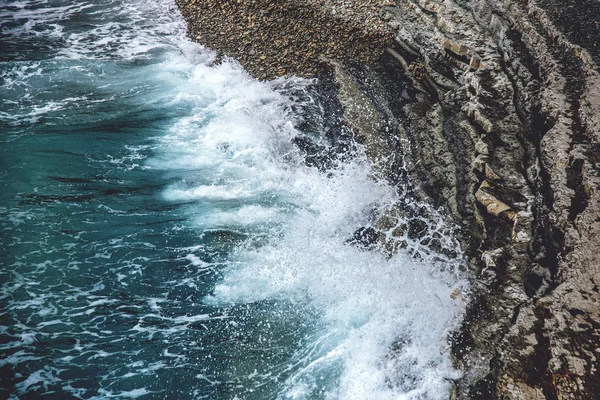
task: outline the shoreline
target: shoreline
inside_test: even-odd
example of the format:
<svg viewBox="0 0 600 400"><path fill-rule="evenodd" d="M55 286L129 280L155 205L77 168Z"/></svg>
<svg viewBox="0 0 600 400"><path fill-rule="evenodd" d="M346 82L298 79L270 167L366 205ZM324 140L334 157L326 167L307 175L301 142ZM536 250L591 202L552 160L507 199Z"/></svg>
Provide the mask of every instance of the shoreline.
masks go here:
<svg viewBox="0 0 600 400"><path fill-rule="evenodd" d="M329 75L341 109L341 121L364 146L375 172L400 188L409 180L415 185L410 195L442 208L461 227L458 235L472 279L472 295L463 325L450 339L455 364L465 375L454 383L452 399L522 399L591 398L600 392L600 355L596 347L600 340L600 254L593 249L600 249L600 80L596 49L583 48L594 42L561 18L560 5L549 2L507 0L502 9L489 0L474 0L473 8L465 7L462 1L410 0L361 2L345 0L287 0L275 5L267 1L229 1L176 0L188 24L188 36L226 55L234 57L257 79L270 79L293 74L305 77ZM390 252L397 250L383 239L386 216L382 216L367 236ZM589 17L582 11L569 14L590 25Z"/></svg>

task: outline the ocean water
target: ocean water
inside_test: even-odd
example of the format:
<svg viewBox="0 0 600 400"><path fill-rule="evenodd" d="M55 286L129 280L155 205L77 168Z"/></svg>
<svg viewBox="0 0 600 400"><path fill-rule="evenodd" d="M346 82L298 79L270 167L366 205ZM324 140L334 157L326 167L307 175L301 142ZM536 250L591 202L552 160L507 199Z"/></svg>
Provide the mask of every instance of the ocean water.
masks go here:
<svg viewBox="0 0 600 400"><path fill-rule="evenodd" d="M233 59L213 66L214 53L186 39L184 23L172 0L21 0L0 3L0 398L166 399L448 399L451 381L461 376L450 361L447 336L459 324L465 305L456 291L466 289L457 269L460 261L433 254L416 239L392 257L348 243L354 232L400 201L411 203L397 189L374 177L359 144L343 161L330 160L326 169L311 166L295 143L298 137L326 150L331 144L326 134L327 113L312 81L294 78L256 82ZM425 204L416 205L430 213L429 227L451 247L455 242L443 217Z"/></svg>

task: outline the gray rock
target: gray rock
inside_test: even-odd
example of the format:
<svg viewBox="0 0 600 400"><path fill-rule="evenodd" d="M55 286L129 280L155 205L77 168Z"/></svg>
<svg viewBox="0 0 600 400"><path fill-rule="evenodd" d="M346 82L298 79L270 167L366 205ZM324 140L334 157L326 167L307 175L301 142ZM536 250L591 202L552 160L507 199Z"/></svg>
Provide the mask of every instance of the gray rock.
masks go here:
<svg viewBox="0 0 600 400"><path fill-rule="evenodd" d="M464 242L473 267L475 293L463 329L453 338L456 363L466 371L453 393L457 398L552 399L592 399L600 393L600 289L600 142L600 86L598 68L588 50L569 40L575 30L550 3L508 1L474 0L467 9L459 1L401 0L398 6L385 9L394 16L389 26L396 31L400 59L418 58L426 65L429 99L404 106L411 135L410 157L429 173L425 176L416 168L411 172L434 202L443 204L457 221L464 221ZM437 80L440 74L459 84L456 90Z"/></svg>

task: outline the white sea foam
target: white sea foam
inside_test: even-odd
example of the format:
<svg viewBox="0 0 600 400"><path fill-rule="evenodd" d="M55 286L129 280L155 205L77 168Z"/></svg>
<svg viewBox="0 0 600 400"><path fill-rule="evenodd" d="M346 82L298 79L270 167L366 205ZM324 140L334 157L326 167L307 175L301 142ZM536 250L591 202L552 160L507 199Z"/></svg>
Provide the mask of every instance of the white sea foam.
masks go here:
<svg viewBox="0 0 600 400"><path fill-rule="evenodd" d="M453 300L451 294L462 282L451 272L456 265L443 265L430 260L417 260L402 252L389 259L378 253L361 250L346 243L356 229L369 223L372 213L381 212L399 200L392 186L372 180L368 163L363 155L325 174L304 165L291 140L298 133L294 127L294 116L285 112L289 101L276 90L280 82L268 84L254 82L234 63L228 62L217 67L195 66L178 59L176 66L188 68L183 82L174 82L181 92L176 101L194 102L196 107L193 115L181 119L161 142L158 157L148 162L155 169L186 172L186 179L166 189L162 195L169 201L196 201L201 214L190 221L200 229L243 226L272 222L282 225L283 233L257 248L240 247L231 258L236 261L206 301L211 304L242 304L274 299L305 304L322 315L321 330L316 332L307 348L298 350L295 362L301 367L287 381L280 396L297 399L311 398L324 386L319 377L341 366L342 370L336 385L327 389L327 399L388 399L447 398L450 380L460 376L451 364L446 339L459 320L464 304ZM219 209L207 207L207 203L218 204ZM189 171L197 170L191 181ZM272 199L266 208L265 199Z"/></svg>
<svg viewBox="0 0 600 400"><path fill-rule="evenodd" d="M95 2L77 0L60 4L44 0L10 2L10 7L0 7L0 26L4 34L19 38L41 38L54 41L58 59L121 59L150 58L154 49L171 49L175 43L185 44L185 26L178 13L174 12L176 7L172 0L152 1L147 2L131 1L102 0ZM71 20L83 20L87 28L79 29Z"/></svg>
<svg viewBox="0 0 600 400"><path fill-rule="evenodd" d="M345 240L365 221L363 213L375 203L389 201L392 196L388 189L368 180L368 171L354 165L337 172L333 179L313 175L311 180L295 186L308 188L308 193L295 193L313 199L308 209L299 210L287 223L285 237L253 251L240 249L238 256L244 265L231 271L216 289L212 301L241 303L272 299L308 298L311 304L322 312L327 331L323 340L328 343L318 352L325 363L341 362L344 367L338 388L329 394L335 398L349 399L428 398L443 398L447 395L448 379L457 378L447 355L446 335L454 325L462 307L451 300L452 284L443 281L435 270L436 266L413 260L406 254L398 254L389 261L380 255L362 251L346 244ZM319 368L314 367L298 371L288 382L290 398L309 398L318 385ZM399 349L392 351L397 340ZM307 397L299 394L308 390Z"/></svg>
<svg viewBox="0 0 600 400"><path fill-rule="evenodd" d="M98 103L107 103L146 90L144 78L128 67L125 63L144 60L151 63L173 53L184 54L189 61L197 63L210 62L214 57L213 53L189 42L186 37L186 28L173 0L148 1L114 0L55 2L44 0L29 0L0 4L0 30L15 48L38 46L39 54L31 50L27 54L32 54L34 60L42 54L51 53L43 62L17 58L14 63L7 63L0 71L0 121L12 126L28 126L41 123L54 124L44 120L45 116L57 119L70 119L69 112ZM89 87L91 91L81 96L61 96L66 91L56 87L56 83L61 81L65 84L74 86L77 94ZM97 85L104 78L108 78L106 85ZM85 114L86 110L82 108L79 112Z"/></svg>
<svg viewBox="0 0 600 400"><path fill-rule="evenodd" d="M97 400L109 398L116 398L123 399L125 398L136 399L139 397L148 395L154 393L161 393L159 392L154 392L150 391L145 388L140 388L127 391L110 391L101 389L99 392L101 396L96 396L89 398L92 399Z"/></svg>

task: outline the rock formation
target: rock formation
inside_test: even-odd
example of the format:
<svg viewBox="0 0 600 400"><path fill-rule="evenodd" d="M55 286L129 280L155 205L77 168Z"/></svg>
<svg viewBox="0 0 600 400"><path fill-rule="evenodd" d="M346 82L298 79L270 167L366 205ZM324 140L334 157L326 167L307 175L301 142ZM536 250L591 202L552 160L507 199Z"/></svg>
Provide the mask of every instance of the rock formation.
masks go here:
<svg viewBox="0 0 600 400"><path fill-rule="evenodd" d="M423 182L425 191L438 201L444 202L457 220L462 220L466 235L473 237L468 253L475 273L473 299L462 330L454 339L454 353L466 374L456 389L459 398L593 398L600 393L600 330L600 253L600 204L599 199L600 77L593 53L568 39L569 32L559 29L560 17L552 16L553 6L529 1L479 1L465 2L404 1L383 15L396 28L399 57L424 64L424 77L413 76L427 84L431 107L408 106L407 116L415 116L412 131L419 131L413 142L433 142L443 157L428 157L421 149L412 154L413 162L422 161L414 172ZM445 174L425 174L419 171L427 159L426 171L440 169Z"/></svg>
<svg viewBox="0 0 600 400"><path fill-rule="evenodd" d="M410 179L414 196L426 197L436 206L443 206L460 226L463 250L473 275L471 301L462 329L451 338L455 363L465 374L455 385L453 396L460 399L600 399L600 68L600 3L593 0L426 0L364 1L336 0L236 1L178 0L189 23L191 37L235 57L256 77L267 78L289 73L313 77L329 68L337 86L344 119L365 147L377 170L397 185ZM381 220L372 229L380 231L385 223Z"/></svg>

